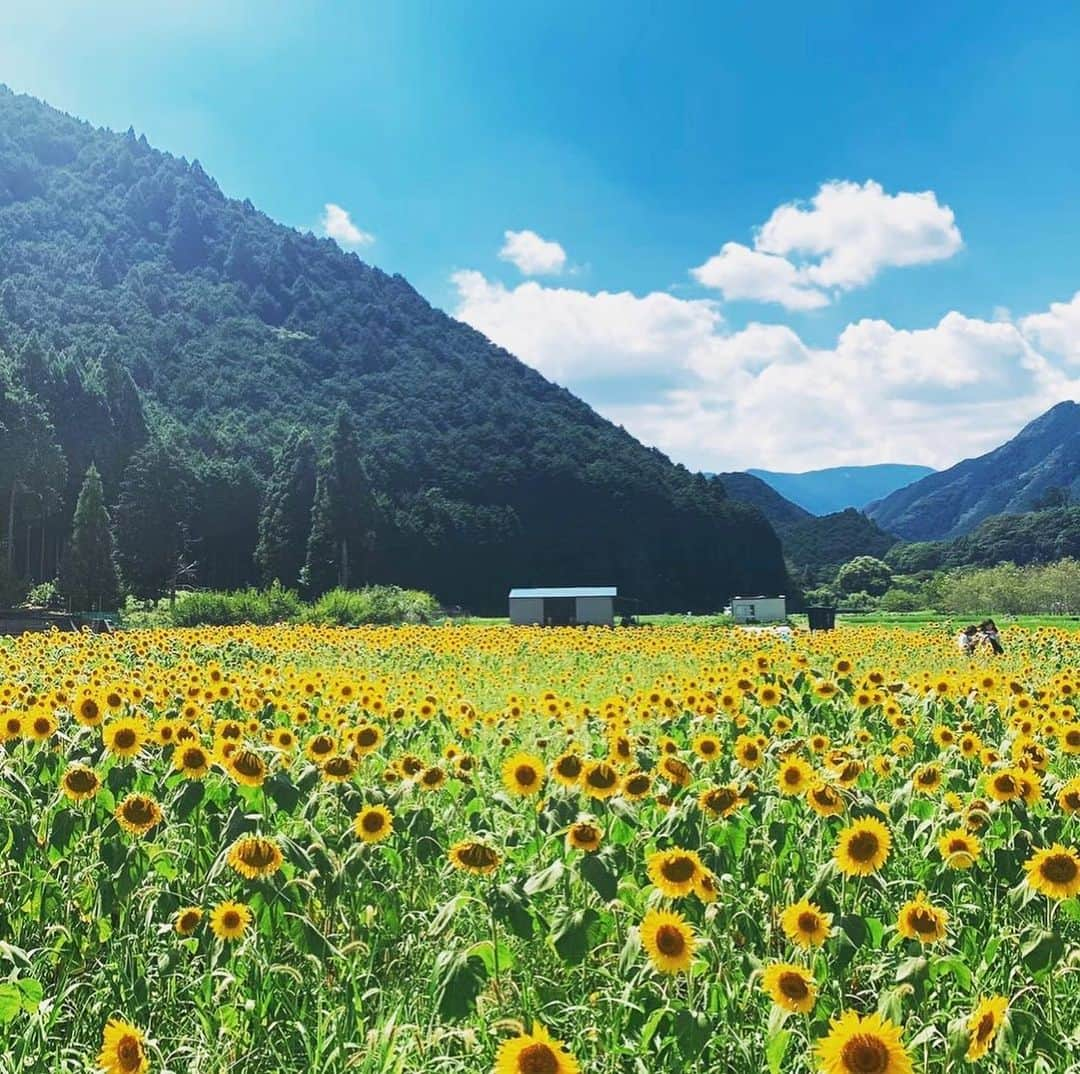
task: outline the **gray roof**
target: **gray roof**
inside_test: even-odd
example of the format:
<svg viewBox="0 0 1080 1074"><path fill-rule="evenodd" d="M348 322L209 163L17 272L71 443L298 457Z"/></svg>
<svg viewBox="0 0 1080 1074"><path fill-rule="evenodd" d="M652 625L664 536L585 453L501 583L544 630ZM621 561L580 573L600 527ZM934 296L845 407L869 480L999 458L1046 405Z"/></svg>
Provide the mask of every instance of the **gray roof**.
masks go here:
<svg viewBox="0 0 1080 1074"><path fill-rule="evenodd" d="M617 597L617 587L611 586L602 587L558 587L536 588L515 588L510 590L508 598L538 598Z"/></svg>

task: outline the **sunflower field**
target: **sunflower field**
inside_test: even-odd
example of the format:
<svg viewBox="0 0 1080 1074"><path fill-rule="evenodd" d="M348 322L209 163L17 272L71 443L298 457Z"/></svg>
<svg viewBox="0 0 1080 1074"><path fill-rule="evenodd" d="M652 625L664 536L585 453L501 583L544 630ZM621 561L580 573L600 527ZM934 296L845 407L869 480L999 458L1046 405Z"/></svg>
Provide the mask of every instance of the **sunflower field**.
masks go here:
<svg viewBox="0 0 1080 1074"><path fill-rule="evenodd" d="M961 657L945 632L858 628L792 637L692 626L587 630L448 625L392 628L244 627L0 639L0 1072L482 1074L663 1074L687 1071L851 1074L1080 1072L1080 642L1064 630L1007 630L1004 656Z"/></svg>

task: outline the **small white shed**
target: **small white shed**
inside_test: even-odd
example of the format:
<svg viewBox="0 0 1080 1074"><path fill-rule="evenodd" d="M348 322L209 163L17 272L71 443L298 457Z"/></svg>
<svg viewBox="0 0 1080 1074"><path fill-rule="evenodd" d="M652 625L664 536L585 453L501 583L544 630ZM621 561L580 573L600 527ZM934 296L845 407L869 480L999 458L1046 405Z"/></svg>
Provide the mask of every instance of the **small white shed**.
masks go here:
<svg viewBox="0 0 1080 1074"><path fill-rule="evenodd" d="M509 591L509 618L513 625L613 625L615 600L617 596L617 586L591 587L514 588Z"/></svg>
<svg viewBox="0 0 1080 1074"><path fill-rule="evenodd" d="M784 595L775 596L733 597L731 601L731 617L736 624L777 622L787 620L786 599Z"/></svg>

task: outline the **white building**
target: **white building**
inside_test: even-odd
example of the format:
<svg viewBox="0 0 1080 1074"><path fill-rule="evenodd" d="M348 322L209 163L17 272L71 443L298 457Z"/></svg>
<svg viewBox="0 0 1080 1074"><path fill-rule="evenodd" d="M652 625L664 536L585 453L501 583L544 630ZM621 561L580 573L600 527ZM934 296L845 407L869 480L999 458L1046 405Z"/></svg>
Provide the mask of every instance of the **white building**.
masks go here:
<svg viewBox="0 0 1080 1074"><path fill-rule="evenodd" d="M509 616L513 625L613 625L615 600L617 596L617 588L612 586L594 587L516 588L509 591Z"/></svg>
<svg viewBox="0 0 1080 1074"><path fill-rule="evenodd" d="M787 620L786 600L784 595L775 596L733 597L731 601L731 617L736 624L777 622Z"/></svg>

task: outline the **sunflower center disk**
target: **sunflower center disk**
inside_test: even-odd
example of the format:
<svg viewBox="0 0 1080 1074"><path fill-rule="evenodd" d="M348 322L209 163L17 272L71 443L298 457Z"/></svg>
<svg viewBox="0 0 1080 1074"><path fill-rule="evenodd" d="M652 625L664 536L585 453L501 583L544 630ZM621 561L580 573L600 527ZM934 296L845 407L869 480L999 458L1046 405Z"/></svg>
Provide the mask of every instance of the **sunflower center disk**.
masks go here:
<svg viewBox="0 0 1080 1074"><path fill-rule="evenodd" d="M850 841L849 848L850 855L855 861L864 862L872 860L877 853L879 844L876 836L870 832L859 832Z"/></svg>
<svg viewBox="0 0 1080 1074"><path fill-rule="evenodd" d="M542 1042L537 1042L529 1045L519 1053L517 1066L518 1074L559 1074L559 1061L552 1049Z"/></svg>
<svg viewBox="0 0 1080 1074"><path fill-rule="evenodd" d="M844 1069L852 1074L883 1074L888 1069L890 1056L889 1049L883 1041L874 1036L866 1034L857 1034L844 1044L841 1054Z"/></svg>
<svg viewBox="0 0 1080 1074"><path fill-rule="evenodd" d="M666 924L658 930L656 936L656 945L663 954L670 957L676 957L682 953L685 947L685 941L680 931L672 926Z"/></svg>
<svg viewBox="0 0 1080 1074"><path fill-rule="evenodd" d="M1055 855L1045 860L1041 869L1043 876L1054 884L1069 884L1077 878L1078 867L1071 857L1067 855Z"/></svg>

